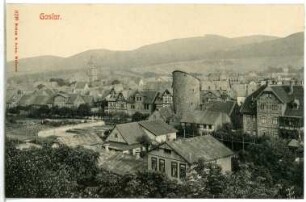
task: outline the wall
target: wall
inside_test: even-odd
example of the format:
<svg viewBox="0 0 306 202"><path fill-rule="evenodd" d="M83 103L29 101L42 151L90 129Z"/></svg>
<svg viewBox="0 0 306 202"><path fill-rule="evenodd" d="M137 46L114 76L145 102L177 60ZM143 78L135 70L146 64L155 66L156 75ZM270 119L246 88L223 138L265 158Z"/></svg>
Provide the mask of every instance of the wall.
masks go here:
<svg viewBox="0 0 306 202"><path fill-rule="evenodd" d="M217 159L216 162L222 169L223 174L224 173L227 172L231 172L232 170L232 156L228 156L230 157L220 158L222 159Z"/></svg>
<svg viewBox="0 0 306 202"><path fill-rule="evenodd" d="M159 171L159 159L164 159L165 161L165 173L168 178L173 179L179 179L180 174L180 170L179 167L180 163L186 165L186 170L188 170L189 166L183 159L172 151L171 154L165 154L163 150L164 149L159 149L159 151L155 151L155 153L149 153L148 156L148 170L152 171L152 169L151 158L153 157L157 158L157 171ZM177 168L178 170L178 178L172 177L171 174L171 162L176 162L178 166Z"/></svg>
<svg viewBox="0 0 306 202"><path fill-rule="evenodd" d="M256 115L250 115L244 114L243 117L243 132L246 133L256 135L257 133L257 120Z"/></svg>
<svg viewBox="0 0 306 202"><path fill-rule="evenodd" d="M192 111L197 108L200 104L200 82L198 79L191 75L185 72L179 71L174 71L173 74L173 101L174 109L175 113L179 116L181 116L186 112Z"/></svg>
<svg viewBox="0 0 306 202"><path fill-rule="evenodd" d="M278 122L279 122L278 118L282 115L283 109L284 107L280 101L273 93L269 92L263 92L263 94L258 98L257 103L257 129L258 135L264 135L278 136L279 132L279 126ZM263 104L264 108L261 107ZM272 107L274 104L275 108ZM262 121L265 119L265 122Z"/></svg>
<svg viewBox="0 0 306 202"><path fill-rule="evenodd" d="M115 142L126 143L126 142L123 138L120 133L117 129L118 128L114 128L110 134L107 138L106 141ZM117 133L117 137L115 137L116 135Z"/></svg>

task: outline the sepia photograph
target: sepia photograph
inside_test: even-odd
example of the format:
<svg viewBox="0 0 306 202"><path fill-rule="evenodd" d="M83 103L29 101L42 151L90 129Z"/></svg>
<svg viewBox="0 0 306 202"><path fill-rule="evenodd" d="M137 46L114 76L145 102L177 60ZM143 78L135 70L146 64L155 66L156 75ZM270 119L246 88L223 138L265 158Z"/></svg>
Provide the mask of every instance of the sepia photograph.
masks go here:
<svg viewBox="0 0 306 202"><path fill-rule="evenodd" d="M49 4L5 3L4 8L5 31L4 92L4 198L98 198L205 199L304 199L304 39L305 17L304 4L117 4Z"/></svg>

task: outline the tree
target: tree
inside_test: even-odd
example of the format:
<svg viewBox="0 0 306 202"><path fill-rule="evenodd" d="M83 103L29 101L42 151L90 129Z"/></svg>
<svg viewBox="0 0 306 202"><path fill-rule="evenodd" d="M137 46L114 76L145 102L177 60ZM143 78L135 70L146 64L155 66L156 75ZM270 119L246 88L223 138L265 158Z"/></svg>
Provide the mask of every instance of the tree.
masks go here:
<svg viewBox="0 0 306 202"><path fill-rule="evenodd" d="M78 107L77 112L77 114L80 116L90 116L91 114L91 110L89 105L87 104L82 104Z"/></svg>
<svg viewBox="0 0 306 202"><path fill-rule="evenodd" d="M136 140L146 148L146 152L148 152L149 148L152 144L152 140L146 135L143 135L141 136Z"/></svg>
<svg viewBox="0 0 306 202"><path fill-rule="evenodd" d="M137 112L133 114L132 117L132 121L135 122L141 121L147 119L147 117L150 115L139 113L141 112Z"/></svg>
<svg viewBox="0 0 306 202"><path fill-rule="evenodd" d="M34 149L26 151L20 151L15 148L16 143L11 141L6 141L5 154L5 184L6 197L15 198L17 197L22 198L41 198L74 197L78 196L80 192L82 192L88 181L92 181L97 173L96 161L98 157L98 154L89 150L78 148L73 150L64 146L57 149L53 149L48 145L44 145L42 149Z"/></svg>

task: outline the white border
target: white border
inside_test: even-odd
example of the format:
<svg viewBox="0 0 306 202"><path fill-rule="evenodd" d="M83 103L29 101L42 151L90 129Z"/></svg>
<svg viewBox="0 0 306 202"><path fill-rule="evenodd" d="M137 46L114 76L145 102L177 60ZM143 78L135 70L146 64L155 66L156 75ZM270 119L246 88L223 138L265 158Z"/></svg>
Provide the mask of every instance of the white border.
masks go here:
<svg viewBox="0 0 306 202"><path fill-rule="evenodd" d="M142 0L144 1L136 0L5 0L7 1L3 0L0 4L0 14L1 12L0 28L1 32L0 37L0 44L1 48L0 59L0 65L1 69L0 74L0 98L2 99L0 102L0 149L0 170L0 201L4 201L4 111L5 107L4 96L5 83L4 72L4 52L4 18L5 12L4 7L5 3L21 3L44 4L68 4L75 3L79 4L83 3L87 3L122 4L303 4L305 7L305 0L248 0L246 3L246 0L182 0ZM47 201L45 202L54 201L75 201L110 200L114 201L129 200L144 200L142 199L7 199L7 201L23 201L27 202L38 201ZM306 192L305 181L305 163L304 166L304 196ZM145 199L150 202L154 200L172 200L170 199ZM304 45L304 65L305 63L305 47ZM204 201L213 200L211 199L199 199ZM236 199L230 199L226 201L236 201ZM223 199L213 199L218 201L223 201ZM274 199L268 201L279 201ZM248 200L249 201L260 201L258 200ZM304 82L306 77L304 73ZM181 199L185 201L190 199ZM294 200L297 201L304 201L302 200ZM246 200L244 199L238 199L239 200ZM304 115L306 111L306 107L304 113ZM303 122L306 122L305 118ZM304 22L305 24L305 17Z"/></svg>

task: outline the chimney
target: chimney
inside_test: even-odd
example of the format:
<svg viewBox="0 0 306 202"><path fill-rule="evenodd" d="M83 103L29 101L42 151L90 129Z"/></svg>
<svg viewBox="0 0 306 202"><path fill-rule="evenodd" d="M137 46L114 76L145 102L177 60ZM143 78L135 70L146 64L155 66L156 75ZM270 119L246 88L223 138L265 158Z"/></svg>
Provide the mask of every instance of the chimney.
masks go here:
<svg viewBox="0 0 306 202"><path fill-rule="evenodd" d="M107 143L105 144L104 145L105 151L108 152L109 152L109 145L111 144Z"/></svg>
<svg viewBox="0 0 306 202"><path fill-rule="evenodd" d="M135 153L136 159L140 159L140 152L137 152Z"/></svg>

